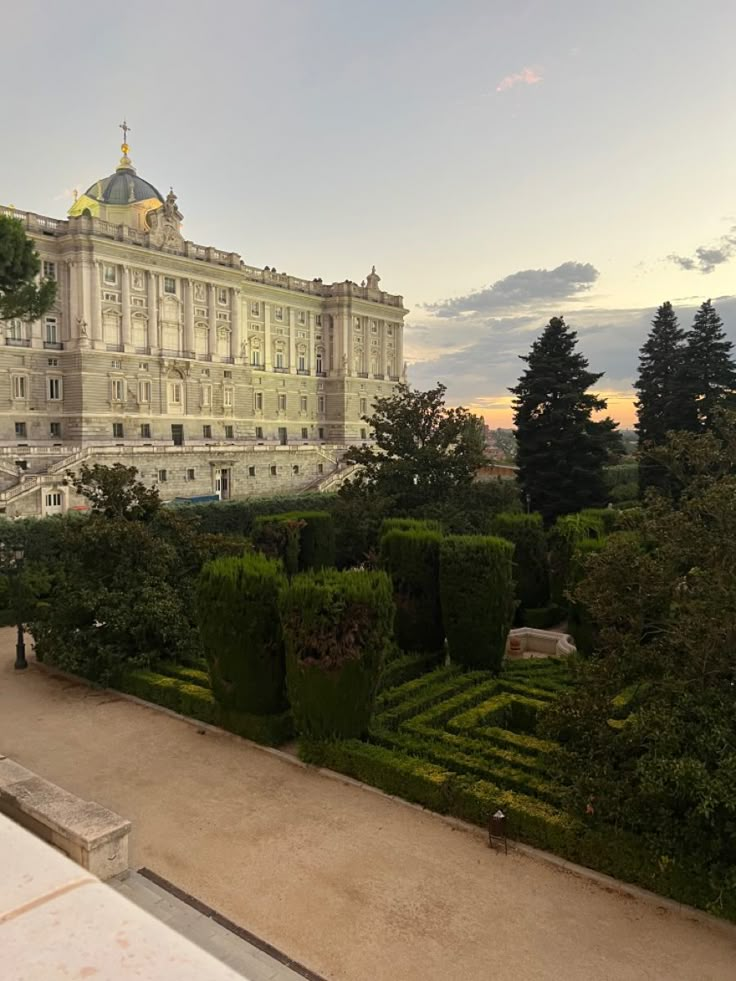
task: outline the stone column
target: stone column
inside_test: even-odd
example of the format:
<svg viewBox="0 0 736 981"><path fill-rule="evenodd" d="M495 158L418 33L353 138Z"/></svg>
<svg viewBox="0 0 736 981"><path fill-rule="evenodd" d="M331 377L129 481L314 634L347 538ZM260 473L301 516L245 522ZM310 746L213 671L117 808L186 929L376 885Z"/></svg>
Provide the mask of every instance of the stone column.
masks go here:
<svg viewBox="0 0 736 981"><path fill-rule="evenodd" d="M122 314L122 343L124 352L132 350L132 336L130 292L130 274L128 266L121 266L121 292Z"/></svg>
<svg viewBox="0 0 736 981"><path fill-rule="evenodd" d="M309 321L308 342L306 366L310 374L316 370L316 353L315 330L315 314L310 312L308 315Z"/></svg>
<svg viewBox="0 0 736 981"><path fill-rule="evenodd" d="M89 333L90 310L89 297L90 269L84 261L76 262L77 280L77 305L76 318L80 318L86 325L85 330ZM77 326L77 334L79 337L80 331L80 325L77 325L75 320L75 326Z"/></svg>
<svg viewBox="0 0 736 981"><path fill-rule="evenodd" d="M231 300L231 348L230 353L233 358L237 360L242 360L241 355L241 294L240 290L236 288L232 288L230 292Z"/></svg>
<svg viewBox="0 0 736 981"><path fill-rule="evenodd" d="M289 307L289 320L288 324L289 328L289 374L296 374L296 334L295 313L293 309Z"/></svg>
<svg viewBox="0 0 736 981"><path fill-rule="evenodd" d="M185 293L184 298L184 329L183 354L187 357L194 357L195 345L194 313L193 308L193 284L191 280L187 279L183 281Z"/></svg>
<svg viewBox="0 0 736 981"><path fill-rule="evenodd" d="M381 364L380 371L386 376L390 374L387 356L387 326L384 320L378 324L380 335Z"/></svg>
<svg viewBox="0 0 736 981"><path fill-rule="evenodd" d="M270 371L272 367L271 327L271 317L272 303L264 303L264 340L263 365L266 370Z"/></svg>
<svg viewBox="0 0 736 981"><path fill-rule="evenodd" d="M154 353L159 346L158 337L158 277L156 273L149 271L148 274L148 339L149 353Z"/></svg>
<svg viewBox="0 0 736 981"><path fill-rule="evenodd" d="M214 358L217 354L217 337L216 304L216 287L212 284L208 284L209 310L209 353Z"/></svg>
<svg viewBox="0 0 736 981"><path fill-rule="evenodd" d="M403 322L398 322L394 328L395 336L395 345L396 373L400 378L403 374L404 361L403 360L403 328L404 330Z"/></svg>
<svg viewBox="0 0 736 981"><path fill-rule="evenodd" d="M91 271L90 328L91 339L98 344L102 342L102 324L101 301L100 279L101 275L101 263L95 259L92 264Z"/></svg>

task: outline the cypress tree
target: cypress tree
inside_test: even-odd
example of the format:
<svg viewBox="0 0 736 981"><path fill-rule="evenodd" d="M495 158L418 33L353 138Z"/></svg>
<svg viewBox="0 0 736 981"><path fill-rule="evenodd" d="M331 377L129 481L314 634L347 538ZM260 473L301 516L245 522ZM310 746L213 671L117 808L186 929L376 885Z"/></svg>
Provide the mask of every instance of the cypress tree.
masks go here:
<svg viewBox="0 0 736 981"><path fill-rule="evenodd" d="M662 445L669 431L694 430L698 427L693 388L693 378L686 358L685 333L679 326L677 317L671 303L667 301L659 307L652 322L652 328L645 343L640 350L638 379L634 386L638 393L636 404L638 419L636 426L640 451L639 488L642 495L649 486L666 489L667 475L647 452L647 445Z"/></svg>
<svg viewBox="0 0 736 981"><path fill-rule="evenodd" d="M698 422L701 429L709 430L713 428L715 411L732 399L736 391L736 368L731 353L733 345L727 338L723 329L723 324L711 301L707 300L701 306L695 316L692 328L687 334L687 357L689 370L691 374Z"/></svg>
<svg viewBox="0 0 736 981"><path fill-rule="evenodd" d="M559 515L604 504L606 499L602 470L614 454L621 451L621 438L615 422L609 418L593 422L592 414L607 408L606 400L586 391L603 376L588 370L588 361L576 350L577 334L566 326L563 319L554 317L532 346L530 353L520 358L528 364L517 386L510 391L517 397L513 401L519 482L532 510L540 512L547 524Z"/></svg>

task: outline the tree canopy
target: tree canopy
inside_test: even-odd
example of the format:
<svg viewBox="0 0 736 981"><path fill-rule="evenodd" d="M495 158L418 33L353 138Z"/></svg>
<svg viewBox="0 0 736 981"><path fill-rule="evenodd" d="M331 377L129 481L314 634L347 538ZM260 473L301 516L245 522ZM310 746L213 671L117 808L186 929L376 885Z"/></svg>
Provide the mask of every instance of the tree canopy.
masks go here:
<svg viewBox="0 0 736 981"><path fill-rule="evenodd" d="M603 477L603 465L614 461L623 448L616 424L609 417L594 422L592 415L608 407L604 399L588 391L603 375L588 370L588 361L576 350L577 334L569 329L562 318L554 317L532 346L530 353L520 358L528 364L517 385L509 390L516 396L513 403L519 481L532 510L540 512L547 523L561 515L605 503L606 493Z"/></svg>
<svg viewBox="0 0 736 981"><path fill-rule="evenodd" d="M38 320L52 305L56 295L56 282L51 279L42 279L40 283L35 282L41 270L41 261L32 241L26 234L21 221L0 214L0 320L19 318L26 320Z"/></svg>
<svg viewBox="0 0 736 981"><path fill-rule="evenodd" d="M157 489L148 487L137 479L138 473L136 467L127 467L117 462L111 468L97 463L91 467L85 464L80 469L78 475L69 472L67 476L77 493L87 498L92 512L112 519L116 518L134 521L149 520L160 508L160 497Z"/></svg>
<svg viewBox="0 0 736 981"><path fill-rule="evenodd" d="M732 355L733 344L726 337L721 319L711 302L707 299L695 314L693 325L687 335L687 360L698 423L701 429L712 429L716 411L732 400L736 392L736 368Z"/></svg>

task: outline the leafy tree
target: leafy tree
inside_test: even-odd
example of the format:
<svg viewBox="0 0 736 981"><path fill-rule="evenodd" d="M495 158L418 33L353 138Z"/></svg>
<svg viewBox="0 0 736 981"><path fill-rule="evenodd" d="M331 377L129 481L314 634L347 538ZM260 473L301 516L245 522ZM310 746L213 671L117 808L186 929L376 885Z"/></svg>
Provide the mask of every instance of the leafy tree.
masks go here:
<svg viewBox="0 0 736 981"><path fill-rule="evenodd" d="M638 379L634 386L639 394L636 404L638 415L637 429L640 451L639 488L642 495L650 486L666 490L664 475L654 462L648 451L649 444L662 445L670 431L697 429L697 417L685 343L685 332L680 328L672 304L668 301L660 306L652 322L652 328L645 343L640 350Z"/></svg>
<svg viewBox="0 0 736 981"><path fill-rule="evenodd" d="M660 861L685 870L693 861L715 881L726 882L733 907L736 883L736 599L736 417L720 417L721 435L673 434L656 453L682 481L679 501L656 497L639 510L631 531L613 534L589 560L574 595L596 625L596 656L579 668L578 685L555 704L546 720L547 734L564 742L556 768L567 785L570 809L592 821L624 827L648 839Z"/></svg>
<svg viewBox="0 0 736 981"><path fill-rule="evenodd" d="M56 281L46 279L37 284L36 279L41 269L41 261L32 241L26 234L21 221L0 214L0 321L19 317L28 320L36 320L52 307L56 294Z"/></svg>
<svg viewBox="0 0 736 981"><path fill-rule="evenodd" d="M616 424L609 417L595 422L591 414L606 409L607 401L587 391L603 376L588 370L588 361L576 350L577 334L566 326L563 319L554 317L532 346L530 354L521 356L527 366L517 386L510 390L516 397L513 404L519 481L532 510L540 512L547 524L560 515L603 504L607 500L602 469L621 453L621 440Z"/></svg>
<svg viewBox="0 0 736 981"><path fill-rule="evenodd" d="M695 316L692 328L687 335L687 358L693 394L696 402L697 422L705 430L713 428L715 410L731 400L736 392L736 368L731 353L734 345L726 338L721 319L709 299L701 305Z"/></svg>
<svg viewBox="0 0 736 981"><path fill-rule="evenodd" d="M346 456L346 462L359 464L361 469L346 489L347 494L375 494L390 499L396 508L409 510L429 503L442 501L458 489L469 486L484 459L484 426L482 420L461 407L447 408L445 402L446 387L439 382L435 388L425 391L414 390L404 383L398 385L392 395L376 399L373 415L364 417L370 425L375 446L351 447Z"/></svg>
<svg viewBox="0 0 736 981"><path fill-rule="evenodd" d="M116 518L135 521L150 520L160 508L160 497L157 489L148 487L137 479L138 471L135 467L127 467L117 462L111 467L95 463L92 467L84 464L77 475L67 471L67 476L77 493L87 498L90 503L92 512L112 519Z"/></svg>

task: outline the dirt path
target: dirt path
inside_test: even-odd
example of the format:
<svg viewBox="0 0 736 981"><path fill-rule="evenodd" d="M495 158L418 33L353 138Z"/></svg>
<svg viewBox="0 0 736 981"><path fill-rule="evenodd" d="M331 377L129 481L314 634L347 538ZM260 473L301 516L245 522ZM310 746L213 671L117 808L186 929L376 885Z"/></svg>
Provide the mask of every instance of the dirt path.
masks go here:
<svg viewBox="0 0 736 981"><path fill-rule="evenodd" d="M524 856L491 853L480 837L448 827L435 818L292 765L225 734L198 734L194 727L148 708L48 676L32 666L27 672L13 672L13 631L0 629L0 751L71 791L110 807L133 821L132 866L147 866L318 973L336 981L630 981L732 981L736 974L736 929L708 925L617 894Z"/></svg>

